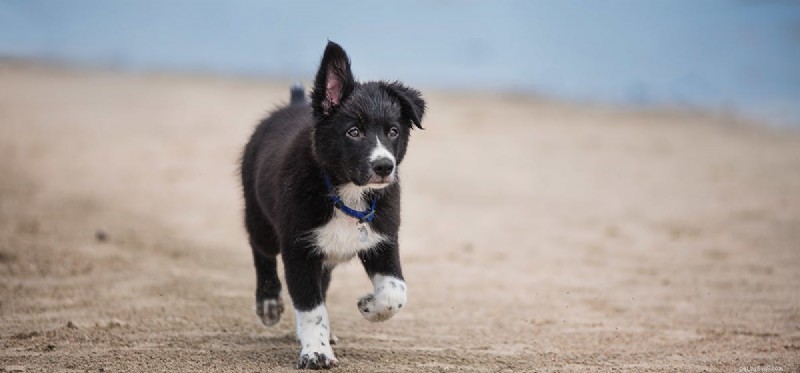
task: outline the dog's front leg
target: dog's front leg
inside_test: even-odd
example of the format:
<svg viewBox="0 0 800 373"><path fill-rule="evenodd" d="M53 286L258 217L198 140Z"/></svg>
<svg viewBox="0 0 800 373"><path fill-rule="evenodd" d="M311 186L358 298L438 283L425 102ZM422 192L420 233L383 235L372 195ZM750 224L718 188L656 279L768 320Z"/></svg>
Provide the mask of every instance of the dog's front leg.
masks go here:
<svg viewBox="0 0 800 373"><path fill-rule="evenodd" d="M372 322L385 321L395 315L407 302L407 288L402 275L397 245L393 243L383 245L376 250L360 254L361 261L373 284L374 292L359 299L357 306L363 317Z"/></svg>
<svg viewBox="0 0 800 373"><path fill-rule="evenodd" d="M297 365L298 369L327 369L338 366L338 362L330 344L330 325L321 286L322 266L321 258L309 255L310 251L303 247L294 247L282 253L288 289L295 309L297 336L301 344L301 352Z"/></svg>

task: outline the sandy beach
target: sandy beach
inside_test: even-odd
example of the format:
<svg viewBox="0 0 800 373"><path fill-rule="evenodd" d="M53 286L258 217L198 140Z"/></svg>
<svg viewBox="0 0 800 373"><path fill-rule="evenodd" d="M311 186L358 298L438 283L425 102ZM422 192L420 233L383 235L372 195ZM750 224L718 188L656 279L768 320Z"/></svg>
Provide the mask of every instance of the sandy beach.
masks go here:
<svg viewBox="0 0 800 373"><path fill-rule="evenodd" d="M628 110L565 103L507 94L424 91L430 109L422 131L414 132L407 157L401 167L404 194L400 243L410 302L399 315L385 323L367 323L355 308L358 297L372 290L361 266L356 262L336 268L327 302L333 329L340 339L336 349L342 372L566 372L581 371L682 372L799 371L800 355L800 132L702 114ZM292 311L276 327L263 327L254 313L255 274L243 225L237 167L240 150L257 121L276 105L288 101L288 82L202 76L81 71L1 62L0 75L0 372L221 372L292 371L300 348L294 339Z"/></svg>

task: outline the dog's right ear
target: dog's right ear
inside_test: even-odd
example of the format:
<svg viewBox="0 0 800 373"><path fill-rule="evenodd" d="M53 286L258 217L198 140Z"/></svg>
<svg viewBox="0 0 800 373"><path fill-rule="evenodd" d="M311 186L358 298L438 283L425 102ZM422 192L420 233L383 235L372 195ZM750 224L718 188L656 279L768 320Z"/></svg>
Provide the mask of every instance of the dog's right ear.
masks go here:
<svg viewBox="0 0 800 373"><path fill-rule="evenodd" d="M312 106L315 116L320 119L324 119L331 115L352 92L355 84L354 79L351 72L349 59L342 47L332 41L328 41L320 66L315 78L314 87L311 97L312 99Z"/></svg>

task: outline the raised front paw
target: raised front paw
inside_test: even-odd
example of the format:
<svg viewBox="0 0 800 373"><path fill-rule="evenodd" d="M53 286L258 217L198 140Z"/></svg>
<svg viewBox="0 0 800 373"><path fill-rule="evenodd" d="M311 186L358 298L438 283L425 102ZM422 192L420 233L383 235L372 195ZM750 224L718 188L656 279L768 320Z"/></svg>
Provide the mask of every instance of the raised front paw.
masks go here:
<svg viewBox="0 0 800 373"><path fill-rule="evenodd" d="M323 352L309 352L305 353L302 353L297 363L296 369L330 369L338 366L338 360L331 354L330 356Z"/></svg>
<svg viewBox="0 0 800 373"><path fill-rule="evenodd" d="M256 312L262 322L266 326L270 326L278 323L284 310L284 306L281 298L275 299L266 299L256 304Z"/></svg>
<svg viewBox="0 0 800 373"><path fill-rule="evenodd" d="M406 288L405 283L401 280L393 278L387 278L377 283L374 294L369 294L359 299L358 304L358 308L364 318L373 322L383 321L387 320L396 314L406 304Z"/></svg>

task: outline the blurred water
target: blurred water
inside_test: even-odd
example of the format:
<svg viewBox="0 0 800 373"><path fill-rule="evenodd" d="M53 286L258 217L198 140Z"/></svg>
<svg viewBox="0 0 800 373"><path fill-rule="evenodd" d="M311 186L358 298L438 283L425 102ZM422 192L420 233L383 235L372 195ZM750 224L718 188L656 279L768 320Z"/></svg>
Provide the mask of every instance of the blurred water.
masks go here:
<svg viewBox="0 0 800 373"><path fill-rule="evenodd" d="M310 79L328 37L344 46L354 61L354 73L364 79L399 79L421 87L484 89L530 92L571 100L641 106L671 106L738 113L772 123L800 126L800 2L790 1L655 0L643 1L608 0L601 2L500 0L496 1L422 1L372 2L366 1L294 2L182 0L177 1L25 0L0 0L0 55L135 70L209 71L217 73Z"/></svg>

